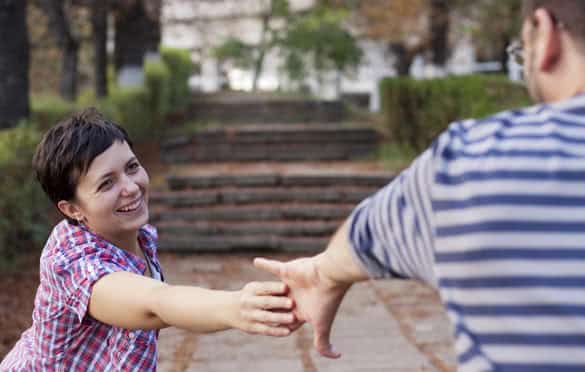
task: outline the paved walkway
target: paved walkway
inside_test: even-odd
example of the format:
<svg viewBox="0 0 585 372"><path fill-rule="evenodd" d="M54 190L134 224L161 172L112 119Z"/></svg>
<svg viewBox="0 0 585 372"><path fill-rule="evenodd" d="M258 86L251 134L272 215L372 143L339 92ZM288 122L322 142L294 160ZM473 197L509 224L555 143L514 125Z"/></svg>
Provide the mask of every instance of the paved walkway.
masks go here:
<svg viewBox="0 0 585 372"><path fill-rule="evenodd" d="M231 331L208 335L199 335L174 329L163 330L160 335L159 346L159 372L203 371L306 372L382 372L455 371L455 364L448 321L434 291L420 284L410 281L373 281L355 285L345 298L335 323L332 337L334 345L343 354L340 360L330 360L319 356L312 348L312 334L310 326L306 325L288 338L273 338L248 335L238 331ZM198 255L180 256L162 253L161 258L167 281L174 284L189 284L221 289L238 289L251 280L271 280L270 276L258 271L250 264L254 255ZM288 259L294 256L281 254L270 256L279 259Z"/></svg>

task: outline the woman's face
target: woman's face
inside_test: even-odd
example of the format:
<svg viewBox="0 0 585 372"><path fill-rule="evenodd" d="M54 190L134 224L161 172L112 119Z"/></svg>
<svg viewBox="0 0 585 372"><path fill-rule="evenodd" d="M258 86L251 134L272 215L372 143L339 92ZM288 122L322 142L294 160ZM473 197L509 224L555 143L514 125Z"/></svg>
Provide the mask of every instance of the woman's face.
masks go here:
<svg viewBox="0 0 585 372"><path fill-rule="evenodd" d="M125 244L136 238L137 230L148 222L149 215L148 208L148 197L149 177L126 142L115 141L109 148L93 160L87 172L79 178L74 205L84 224L92 231L122 248L129 249L134 247L123 247L119 244Z"/></svg>

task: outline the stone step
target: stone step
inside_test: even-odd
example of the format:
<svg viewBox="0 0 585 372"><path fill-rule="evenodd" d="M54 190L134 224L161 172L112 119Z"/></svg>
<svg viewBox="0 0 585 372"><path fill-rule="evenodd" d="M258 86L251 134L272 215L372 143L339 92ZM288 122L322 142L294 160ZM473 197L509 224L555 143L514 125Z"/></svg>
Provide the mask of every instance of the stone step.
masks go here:
<svg viewBox="0 0 585 372"><path fill-rule="evenodd" d="M203 162L216 161L253 161L264 160L269 161L318 160L345 160L363 158L376 151L381 138L378 132L372 128L332 124L291 125L248 125L235 128L231 127L207 128L190 135L182 135L164 140L161 146L163 160L170 163L177 163L193 161Z"/></svg>
<svg viewBox="0 0 585 372"><path fill-rule="evenodd" d="M157 224L157 228L161 236L188 238L207 236L246 236L269 235L288 237L302 236L307 237L328 237L332 235L339 226L343 219L330 221L268 221L260 222L256 221L252 222L215 222L205 221L192 223L180 222L162 222Z"/></svg>
<svg viewBox="0 0 585 372"><path fill-rule="evenodd" d="M208 128L199 130L197 133L189 135L181 135L167 139L161 143L161 147L165 150L190 144L201 144L199 145L230 143L248 144L291 143L324 142L328 143L345 142L352 143L377 142L380 138L379 132L371 128L328 124L322 125L276 125L229 127Z"/></svg>
<svg viewBox="0 0 585 372"><path fill-rule="evenodd" d="M263 123L267 124L276 122L287 123L310 122L340 122L348 116L344 104L340 101L324 101L287 98L276 99L263 97L255 99L251 99L240 95L236 97L226 99L222 97L195 97L193 102L186 111L184 120L189 118L201 121L215 121L228 124Z"/></svg>
<svg viewBox="0 0 585 372"><path fill-rule="evenodd" d="M185 209L151 208L151 221L157 224L161 222L178 221L262 221L289 220L338 220L347 217L355 205L353 204L261 204L248 206L230 205L227 206L223 205L204 208Z"/></svg>
<svg viewBox="0 0 585 372"><path fill-rule="evenodd" d="M353 186L343 187L288 187L266 188L239 188L234 186L212 189L153 193L150 197L151 205L163 205L174 208L185 208L224 204L283 203L299 202L304 203L357 203L373 193L377 189L373 187L357 187Z"/></svg>
<svg viewBox="0 0 585 372"><path fill-rule="evenodd" d="M318 252L324 250L330 238L298 237L282 237L266 235L252 236L247 236L191 237L174 237L162 235L159 241L159 250L163 251L182 252L207 252L252 250L250 251L267 250L297 252Z"/></svg>
<svg viewBox="0 0 585 372"><path fill-rule="evenodd" d="M291 143L289 144L221 144L217 145L209 144L199 144L172 150L167 150L161 155L164 162L171 164L180 163L198 162L237 161L243 162L262 161L322 161L366 159L374 155L378 148L377 143L353 143L339 144L321 143L317 144L309 143Z"/></svg>
<svg viewBox="0 0 585 372"><path fill-rule="evenodd" d="M166 178L170 189L175 191L184 190L206 189L216 187L332 187L336 188L348 186L359 186L379 188L391 181L394 175L390 173L372 173L368 174L348 173L302 173L292 174L273 172L266 173L238 174L227 174L223 173L194 175L172 175Z"/></svg>

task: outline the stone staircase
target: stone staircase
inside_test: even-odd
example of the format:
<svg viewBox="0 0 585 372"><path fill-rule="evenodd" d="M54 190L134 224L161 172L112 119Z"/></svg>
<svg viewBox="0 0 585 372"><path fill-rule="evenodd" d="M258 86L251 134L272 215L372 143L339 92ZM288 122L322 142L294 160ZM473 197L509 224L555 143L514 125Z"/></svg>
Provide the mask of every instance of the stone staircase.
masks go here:
<svg viewBox="0 0 585 372"><path fill-rule="evenodd" d="M298 125L286 117L293 106L288 105L282 113L283 120L278 123L261 122L256 124L239 123L203 129L194 134L177 135L162 142L160 147L162 159L169 171L164 189L151 194L151 221L159 228L160 250L184 252L229 251L238 250L319 251L324 249L331 236L359 202L392 179L393 175L370 160L380 141L380 135L373 129L363 125L349 124L336 120L324 123L306 122ZM279 106L271 102L265 106L271 114L265 118L279 118ZM230 110L230 115L238 115Z"/></svg>
<svg viewBox="0 0 585 372"><path fill-rule="evenodd" d="M393 175L379 171L355 172L340 163L322 170L315 164L305 164L301 167L291 165L273 168L266 164L260 169L252 165L228 172L222 170L205 174L173 175L168 178L169 191L155 193L151 198L153 223L158 227L160 236L160 249L176 251L219 251L257 249L267 249L281 251L315 251L322 250L331 236L357 203L388 182Z"/></svg>
<svg viewBox="0 0 585 372"><path fill-rule="evenodd" d="M323 161L361 159L366 158L375 152L380 141L380 136L374 129L350 124L328 123L330 124L269 124L226 126L218 128L207 128L190 135L182 135L171 138L162 143L162 151L163 161L170 163L182 163L218 161Z"/></svg>

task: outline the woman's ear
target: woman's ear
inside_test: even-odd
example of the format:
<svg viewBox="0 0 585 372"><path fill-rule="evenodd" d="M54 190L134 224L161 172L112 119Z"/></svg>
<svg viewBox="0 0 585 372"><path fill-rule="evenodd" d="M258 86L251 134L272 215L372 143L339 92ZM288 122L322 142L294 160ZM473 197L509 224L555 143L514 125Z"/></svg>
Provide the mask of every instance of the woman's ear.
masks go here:
<svg viewBox="0 0 585 372"><path fill-rule="evenodd" d="M84 218L83 214L81 212L80 208L74 203L69 201L63 200L62 200L57 203L57 207L61 212L62 213L69 218L80 222L83 222Z"/></svg>

